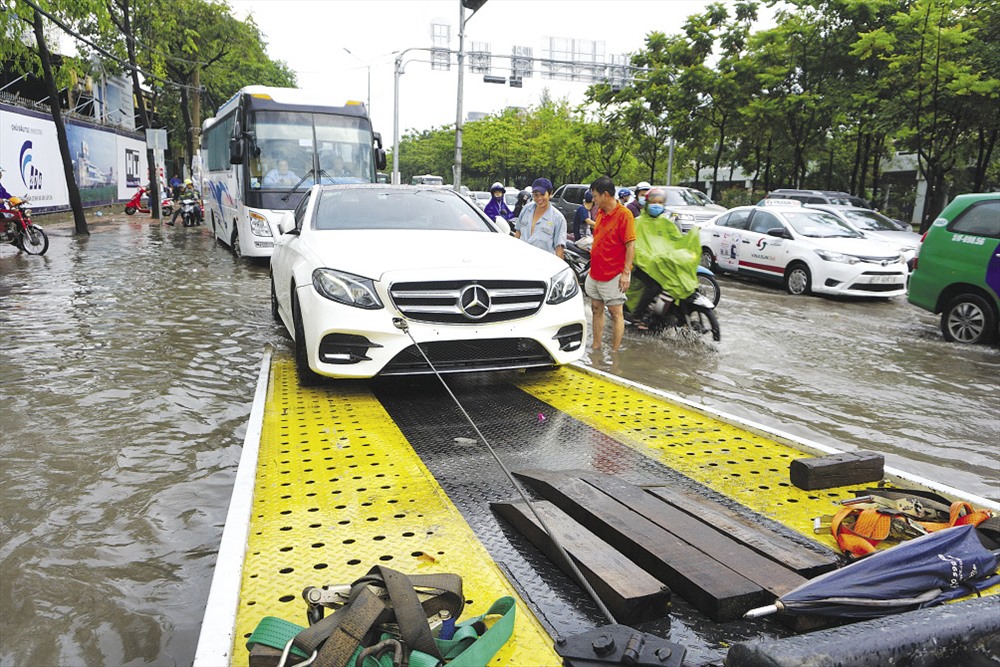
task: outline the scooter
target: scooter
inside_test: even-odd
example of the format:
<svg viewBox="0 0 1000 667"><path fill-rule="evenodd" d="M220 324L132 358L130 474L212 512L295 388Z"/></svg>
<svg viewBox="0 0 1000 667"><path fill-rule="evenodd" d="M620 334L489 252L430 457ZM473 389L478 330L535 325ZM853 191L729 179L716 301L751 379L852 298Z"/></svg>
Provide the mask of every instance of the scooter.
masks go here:
<svg viewBox="0 0 1000 667"><path fill-rule="evenodd" d="M17 197L11 197L6 208L0 202L0 242L9 242L16 247L31 255L44 255L49 246L49 242L46 232L39 226L34 224L31 218L30 205L25 198Z"/></svg>
<svg viewBox="0 0 1000 667"><path fill-rule="evenodd" d="M192 198L186 198L180 201L182 222L184 227L192 227L201 224L202 215L197 201Z"/></svg>
<svg viewBox="0 0 1000 667"><path fill-rule="evenodd" d="M577 242L567 241L564 251L564 260L573 268L581 288L584 286L590 267L591 256L590 251L593 237L587 236ZM700 264L697 269L697 274L699 285L697 292L706 296L711 302L713 307L718 305L721 298L721 290L718 282L713 272Z"/></svg>
<svg viewBox="0 0 1000 667"><path fill-rule="evenodd" d="M662 288L644 313L626 313L626 320L641 330L656 333L668 328L687 328L698 334L711 333L714 341L722 339L717 316L714 311L715 306L707 296L698 291L678 302Z"/></svg>
<svg viewBox="0 0 1000 667"><path fill-rule="evenodd" d="M150 213L150 209L148 206L148 202L144 204L143 198L149 190L144 186L140 186L139 188L129 201L125 204L125 214L132 215L137 212L142 213ZM168 197L164 197L161 202L161 212L163 216L168 216L172 214L173 208L173 200Z"/></svg>

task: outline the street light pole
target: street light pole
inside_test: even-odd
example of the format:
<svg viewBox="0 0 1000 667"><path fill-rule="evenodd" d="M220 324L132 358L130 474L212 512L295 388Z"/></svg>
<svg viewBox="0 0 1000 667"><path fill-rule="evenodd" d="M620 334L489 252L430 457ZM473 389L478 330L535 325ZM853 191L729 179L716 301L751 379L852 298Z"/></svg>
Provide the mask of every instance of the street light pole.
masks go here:
<svg viewBox="0 0 1000 667"><path fill-rule="evenodd" d="M459 44L457 60L458 66L457 108L455 150L454 179L454 189L460 192L462 173L462 143L464 64L464 33L467 20L464 13L466 7L472 9L469 19L484 5L487 0L459 0L459 7L460 11L459 18Z"/></svg>
<svg viewBox="0 0 1000 667"><path fill-rule="evenodd" d="M342 47L343 50L361 63L367 69L367 108L370 119L371 116L371 66L354 54L348 49L346 47Z"/></svg>

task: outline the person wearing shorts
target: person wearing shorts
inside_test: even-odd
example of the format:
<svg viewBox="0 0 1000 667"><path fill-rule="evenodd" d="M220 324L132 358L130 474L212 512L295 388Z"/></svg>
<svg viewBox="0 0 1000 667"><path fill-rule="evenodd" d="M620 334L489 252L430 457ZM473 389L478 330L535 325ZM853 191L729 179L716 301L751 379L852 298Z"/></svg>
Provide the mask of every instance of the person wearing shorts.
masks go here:
<svg viewBox="0 0 1000 667"><path fill-rule="evenodd" d="M616 190L611 178L604 176L594 181L591 186L594 204L598 210L593 233L594 240L591 250L591 267L585 283L585 292L591 299L592 311L593 349L600 349L602 345L604 322L604 312L606 307L612 321L612 351L618 351L623 337L625 324L623 312L633 264L636 236L634 218L631 212L616 200Z"/></svg>

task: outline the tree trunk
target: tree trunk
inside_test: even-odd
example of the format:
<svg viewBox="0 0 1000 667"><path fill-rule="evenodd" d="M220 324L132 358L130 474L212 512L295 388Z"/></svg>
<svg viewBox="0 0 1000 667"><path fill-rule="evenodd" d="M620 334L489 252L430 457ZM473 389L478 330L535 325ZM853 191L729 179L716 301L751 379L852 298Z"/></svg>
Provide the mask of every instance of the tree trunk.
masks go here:
<svg viewBox="0 0 1000 667"><path fill-rule="evenodd" d="M73 214L76 234L89 235L89 231L83 207L78 185L75 178L69 145L51 65L51 57L45 40L42 16L37 10L33 12L33 27L44 74L44 79L48 95L51 112L56 129L57 139L62 160L64 173L68 190L69 201Z"/></svg>
<svg viewBox="0 0 1000 667"><path fill-rule="evenodd" d="M134 36L132 30L129 5L128 0L119 4L122 10L122 23L126 39L128 61L130 66L133 86L133 94L137 104L141 122L144 129L151 129L151 118L145 106L145 100L139 83L137 61ZM160 200L159 183L156 172L155 157L154 149L147 147L147 157L149 188L149 201L151 214L154 219L160 219Z"/></svg>
<svg viewBox="0 0 1000 667"><path fill-rule="evenodd" d="M982 128L979 131L979 138L977 156L977 161L974 175L973 192L984 192L988 166L1000 132L996 127L988 132Z"/></svg>

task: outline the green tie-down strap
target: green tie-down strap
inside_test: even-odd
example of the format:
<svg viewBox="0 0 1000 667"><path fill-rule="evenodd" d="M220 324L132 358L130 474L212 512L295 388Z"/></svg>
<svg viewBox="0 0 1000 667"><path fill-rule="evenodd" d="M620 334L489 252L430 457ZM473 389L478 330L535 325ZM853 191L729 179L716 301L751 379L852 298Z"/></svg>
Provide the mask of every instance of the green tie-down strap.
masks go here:
<svg viewBox="0 0 1000 667"><path fill-rule="evenodd" d="M516 607L512 597L506 596L494 602L485 614L456 623L454 637L449 640L434 639L436 644L449 667L485 667L494 656L513 634ZM262 619L247 642L247 650L257 643L281 650L304 628L279 618L267 616ZM435 667L441 663L434 657L418 651L411 651L408 663L411 667ZM392 667L392 652L382 655L377 661L374 657L366 658L362 667ZM489 616L502 616L481 636L477 635L474 625ZM356 659L363 647L359 647L347 665L354 667ZM292 654L304 658L309 657L293 646ZM383 639L392 636L384 633Z"/></svg>

